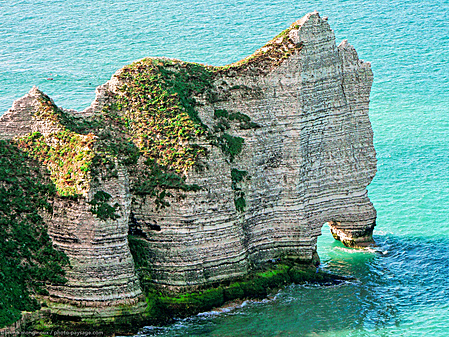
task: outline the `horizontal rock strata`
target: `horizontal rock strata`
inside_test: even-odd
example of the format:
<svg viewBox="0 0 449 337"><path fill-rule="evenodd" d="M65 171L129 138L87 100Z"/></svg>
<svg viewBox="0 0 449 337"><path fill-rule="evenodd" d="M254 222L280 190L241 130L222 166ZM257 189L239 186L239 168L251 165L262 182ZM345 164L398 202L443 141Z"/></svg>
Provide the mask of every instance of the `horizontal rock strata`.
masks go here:
<svg viewBox="0 0 449 337"><path fill-rule="evenodd" d="M93 127L82 134L94 143L88 150L99 155L102 144L115 137L127 137L140 151L139 159L129 164L122 158L123 150L112 151L115 161L113 174L102 168L98 179L91 174L77 184L78 200L55 198L53 213L45 216L54 245L68 254L72 266L67 270L68 284L49 286L49 299L62 305L53 305L60 314L77 315L72 306L81 305L90 316L96 307L109 307L111 315L116 315L118 306L125 304L141 312L142 293L127 240L128 229L133 227L147 244L146 254L151 271L151 281L156 287L170 291L186 291L244 276L261 264L274 259L288 259L307 264L315 263L317 238L324 223L329 223L334 236L350 246L360 246L371 242L376 212L368 197L366 188L377 172L372 130L368 115L369 94L373 78L370 64L359 60L355 49L345 41L336 47L335 37L326 20L315 12L307 15L247 59L225 67L196 66L194 74L184 87L170 80L182 78L184 70L194 66L176 60L158 59L141 61L117 72L109 82L98 88L96 101L83 113L61 112L55 120L38 113L43 94L35 87L0 118L0 139L13 139L38 131L49 145L54 134L65 127L61 120L90 121L99 116L110 123L108 136L102 136L106 127ZM164 112L178 109L192 120L184 129L173 132L168 123L153 128L153 121L140 116L156 104ZM146 84L153 69L160 69L154 75L165 79L154 86L153 93L167 86L162 96L180 104L165 106L149 93L125 96L132 78ZM109 195L107 203L117 211L112 218L102 219L91 212L92 201L99 190ZM171 132L178 138L166 138L173 148L165 153L164 132ZM168 169L155 180L155 168L150 173L149 164ZM154 182L151 192L142 192L144 177ZM142 102L147 104L145 109L132 112L130 106ZM193 153L191 159L176 159L179 153ZM182 96L188 85L196 85L186 97ZM154 152L156 141L160 141L160 153ZM113 128L114 123L124 124L126 129ZM171 186L161 182L162 176L171 181ZM191 132L183 142L179 136L183 133ZM175 183L175 175L184 179Z"/></svg>
<svg viewBox="0 0 449 337"><path fill-rule="evenodd" d="M207 284L246 274L254 266L268 260L287 256L305 262L312 261L322 226L327 221L353 241L363 234L363 242L369 242L377 214L367 195L366 187L375 175L376 163L372 131L368 116L369 94L372 82L372 73L369 64L359 60L353 47L344 41L337 48L334 35L327 22L314 13L296 23L299 27L289 32L292 42L303 46L281 64L265 74L259 76L257 68L234 73L230 72L215 79L215 84L226 98L213 104L204 103L200 110L201 119L212 129L214 110L238 111L249 116L261 128L245 130L232 129L232 135L244 138L243 152L231 163L219 150L212 148L207 163L209 169L198 174L189 171L188 181L202 186L204 190L191 194L162 211L152 213L152 205L147 201L138 204L132 209L142 224L155 222L161 227L161 231L146 230L151 245L154 282L170 287ZM247 171L247 177L241 187L245 194L246 210L240 213L235 209L231 177L232 168Z"/></svg>

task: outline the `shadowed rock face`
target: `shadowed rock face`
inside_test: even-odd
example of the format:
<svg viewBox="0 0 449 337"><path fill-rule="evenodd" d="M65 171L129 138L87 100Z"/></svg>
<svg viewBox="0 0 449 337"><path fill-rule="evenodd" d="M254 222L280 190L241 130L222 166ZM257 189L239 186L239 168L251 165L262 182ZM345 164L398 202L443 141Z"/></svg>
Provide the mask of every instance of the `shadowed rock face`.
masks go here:
<svg viewBox="0 0 449 337"><path fill-rule="evenodd" d="M272 259L287 258L306 264L315 263L317 238L324 223L329 222L333 236L349 246L362 246L371 242L376 212L368 197L366 188L376 174L376 162L372 131L368 115L369 94L373 78L370 64L359 60L355 49L344 40L337 48L334 35L327 22L315 12L307 15L247 59L226 67L195 66L195 72L180 79L176 76L193 65L176 60L146 59L118 71L109 82L97 89L97 97L91 107L80 113L61 111L51 118L41 112L43 95L35 87L0 118L0 137L4 139L21 138L32 132L39 132L46 143L55 147L59 140L54 135L64 129L90 139L86 151L94 156L105 151L101 144L117 136L130 141L140 151L137 161L122 161L122 151L110 152L107 157L115 172L111 174L103 163L95 177L92 172L76 182L77 200L54 199L55 211L45 216L54 244L68 254L72 265L66 285L49 287L50 297L61 314L78 315L83 311L93 312L95 307L109 307L104 315L118 315L117 306L125 303L138 312L143 308L139 303L142 295L127 240L128 223L137 228L148 244L147 254L151 267L151 281L159 287L174 291L187 290L245 275L260 264ZM190 83L201 81L204 85L189 89L188 95L195 103L183 100L186 89L176 83L167 89L169 98L161 106L149 91L142 94L127 90L132 83L145 83L155 70L166 76ZM175 124L168 116L164 124L142 111L170 111L179 107L186 117L188 129L163 131ZM111 196L106 202L117 211L113 217L100 218L91 211L92 201L99 190ZM148 177L157 173L147 168L151 165L161 165L165 171L181 177L183 186L162 182ZM92 120L102 117L105 125L89 124L91 129L70 128L68 121ZM43 161L55 181L67 190L67 179L61 182L56 168ZM123 130L113 125L117 120L126 122ZM72 310L75 303L83 303L85 309ZM152 187L151 192L143 192L143 185ZM144 109L132 108L144 101ZM181 138L182 132L191 132L186 138ZM178 154L193 155L187 160ZM164 80L161 91L171 81ZM196 115L187 109L193 105Z"/></svg>

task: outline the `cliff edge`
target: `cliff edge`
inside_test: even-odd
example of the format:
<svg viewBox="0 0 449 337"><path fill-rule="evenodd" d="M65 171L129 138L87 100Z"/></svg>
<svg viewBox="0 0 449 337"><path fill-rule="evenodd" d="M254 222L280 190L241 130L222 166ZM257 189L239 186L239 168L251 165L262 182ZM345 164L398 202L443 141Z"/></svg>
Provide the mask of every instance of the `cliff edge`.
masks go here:
<svg viewBox="0 0 449 337"><path fill-rule="evenodd" d="M59 109L50 98L36 88L14 103L12 108L0 118L0 140L19 150L54 187L56 192L46 197L52 208L39 210L55 249L68 257L69 265L64 267L66 282L45 281L47 292L38 296L52 314L61 317L77 317L109 320L125 316L148 315L152 291L164 294L184 293L220 286L246 277L268 263L287 261L291 264L307 266L317 264L316 244L323 224L328 223L335 238L352 247L370 244L377 214L365 190L377 172L372 130L368 115L369 96L373 78L370 64L359 60L355 50L346 40L336 47L335 37L326 20L314 12L299 20L249 57L229 66L214 67L161 58L148 58L137 61L115 73L110 81L97 88L97 98L83 113Z"/></svg>

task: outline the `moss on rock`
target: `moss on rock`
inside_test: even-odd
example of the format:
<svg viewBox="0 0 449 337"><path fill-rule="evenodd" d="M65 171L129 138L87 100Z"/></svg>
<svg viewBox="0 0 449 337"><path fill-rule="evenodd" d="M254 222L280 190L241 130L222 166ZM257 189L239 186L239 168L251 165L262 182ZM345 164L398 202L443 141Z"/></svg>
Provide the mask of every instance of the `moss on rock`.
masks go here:
<svg viewBox="0 0 449 337"><path fill-rule="evenodd" d="M293 283L298 284L308 283L327 284L336 284L342 282L345 278L324 272L320 271L317 272L315 267L303 265L291 265L283 263L279 263L266 266L264 271L254 272L243 278L235 280L229 283L212 285L213 286L194 292L177 294L163 294L154 290L149 293L151 299L147 301L153 305L148 307L153 316L155 314L159 315L150 317L160 322L166 322L175 317L185 317L216 308L221 306L228 302L243 299L261 299L285 286Z"/></svg>
<svg viewBox="0 0 449 337"><path fill-rule="evenodd" d="M151 282L151 256L149 256L149 243L143 238L129 236L130 249L134 259L139 278L146 296L147 308L144 315L146 321L152 324L158 324L171 322L175 318L185 317L216 308L234 300L247 299L260 299L285 286L293 283L298 284L308 283L331 284L342 282L345 278L321 271L317 271L315 266L295 263L291 260L281 260L267 263L246 276L226 282L206 285L196 291L175 293L166 292Z"/></svg>

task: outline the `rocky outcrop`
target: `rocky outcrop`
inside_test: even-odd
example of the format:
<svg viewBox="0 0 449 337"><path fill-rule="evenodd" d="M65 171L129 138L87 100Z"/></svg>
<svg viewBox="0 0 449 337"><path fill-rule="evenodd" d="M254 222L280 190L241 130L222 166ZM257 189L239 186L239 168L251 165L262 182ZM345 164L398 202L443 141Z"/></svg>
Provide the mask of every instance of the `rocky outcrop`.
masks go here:
<svg viewBox="0 0 449 337"><path fill-rule="evenodd" d="M316 246L323 224L329 222L333 236L351 247L371 243L376 212L368 197L366 188L377 172L372 130L368 115L369 95L373 77L369 63L359 60L355 49L344 40L337 48L334 35L326 20L315 12L307 15L251 56L235 64L223 67L209 67L165 59L145 59L119 70L108 83L98 88L96 101L83 114L60 110L39 91L34 88L0 119L0 138L18 140L26 152L36 144L36 140L19 140L35 131L46 146L46 155L38 158L49 170L60 191L77 192L77 199L55 198L53 213L45 215L54 244L68 255L72 265L67 271L68 284L49 287L51 306L60 315L120 315L120 306L126 305L128 312L143 312L142 293L127 240L128 228L145 243L152 284L165 291L187 291L244 276L268 260L286 259L307 265L317 262ZM47 156L62 142L83 143L87 160L76 159L73 167L84 167L87 174L81 179L66 172L62 175ZM54 136L61 133L70 134L72 141Z"/></svg>
<svg viewBox="0 0 449 337"><path fill-rule="evenodd" d="M42 212L42 216L48 226L48 232L55 246L66 254L70 261L70 267L66 268L67 283L47 286L50 295L42 297L52 304L53 313L64 316L92 316L98 318L115 316L120 313L120 306L131 308L129 312L140 312L144 310L143 296L127 241L131 196L129 191L128 174L124 168L118 167L116 176L111 179L101 179L101 174L96 178L97 182L92 182L92 175L82 176L72 172L78 178L75 195L64 195L62 187L58 197L53 199L51 212ZM28 94L14 103L13 108L0 117L0 139L22 139L31 134L43 135L43 139L54 152L64 151L60 162L49 157L56 157L55 153L48 154L43 166L47 166L51 173L57 173L56 164L72 161L75 155L84 154L79 145L70 150L67 145L76 139L72 134L68 140L62 137L69 132L56 114L62 114L42 92L34 86ZM121 205L112 219L100 219L91 211L92 207L91 203L97 191L105 192L110 196L109 203ZM51 174L56 185L61 184L61 174ZM82 166L82 161L75 161L75 165ZM31 147L38 149L37 143L32 143ZM27 153L30 149L26 146L22 149ZM90 136L76 135L85 139Z"/></svg>
<svg viewBox="0 0 449 337"><path fill-rule="evenodd" d="M254 129L231 128L233 136L243 137L244 141L242 153L231 162L218 149L211 146L206 170L200 173L188 172L188 182L204 187L201 191L189 194L186 198L161 211L153 212L151 202L144 200L135 204L133 211L147 232L153 258L153 281L170 287L212 283L247 273L253 266L268 260L286 256L309 264L313 260L318 236L324 223L329 222L333 231L349 246L371 242L376 213L367 195L366 187L375 175L376 163L372 132L368 116L369 94L372 82L372 73L369 64L359 60L353 47L344 41L336 48L334 35L327 22L314 13L293 24L294 28L288 34L293 44L302 45L279 65L260 75L257 65L243 71L230 71L214 79L214 86L220 88L220 100L211 104L203 100L199 110L202 121L212 129L216 120L212 117L217 109L245 114L262 127ZM233 169L248 172L239 187L244 192L246 207L241 213L236 208L231 174ZM162 230L153 232L143 224L157 222Z"/></svg>

